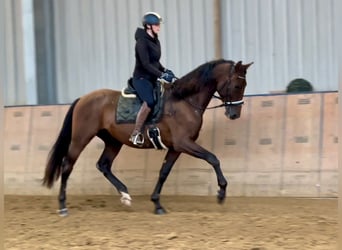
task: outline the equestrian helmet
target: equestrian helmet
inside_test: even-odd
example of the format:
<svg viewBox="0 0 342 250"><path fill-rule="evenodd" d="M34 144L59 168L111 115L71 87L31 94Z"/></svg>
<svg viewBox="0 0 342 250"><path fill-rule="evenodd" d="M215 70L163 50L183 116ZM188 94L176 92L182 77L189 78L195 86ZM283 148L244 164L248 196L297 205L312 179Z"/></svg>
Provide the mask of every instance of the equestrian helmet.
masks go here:
<svg viewBox="0 0 342 250"><path fill-rule="evenodd" d="M145 28L146 25L160 25L158 24L162 23L162 19L160 15L158 13L154 12L149 12L145 13L145 14L142 19L142 24Z"/></svg>

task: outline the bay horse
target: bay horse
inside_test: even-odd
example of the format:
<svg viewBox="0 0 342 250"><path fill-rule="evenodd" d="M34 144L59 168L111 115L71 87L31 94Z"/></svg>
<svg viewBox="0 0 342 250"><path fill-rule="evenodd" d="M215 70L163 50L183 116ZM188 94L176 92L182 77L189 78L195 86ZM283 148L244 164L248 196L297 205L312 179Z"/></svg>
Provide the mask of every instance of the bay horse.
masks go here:
<svg viewBox="0 0 342 250"><path fill-rule="evenodd" d="M245 88L247 84L246 79L247 68L253 63L244 64L240 61L236 63L229 60L220 59L204 63L186 75L176 80L173 84L165 85L164 96L164 105L161 119L156 125L159 129L163 143L167 148L167 152L161 167L157 183L151 196L151 200L154 204L156 214L163 214L167 212L160 203L160 194L163 186L175 162L182 152L206 161L213 167L216 174L219 188L217 196L218 203L223 203L226 196L227 181L222 172L218 158L213 154L195 142L198 137L203 121L203 114L213 96L219 98L223 103L215 107L225 107L225 115L232 120L240 117L241 110ZM49 153L42 184L50 188L61 175L61 181L58 199L59 203L59 213L62 217L68 214L66 203L66 191L67 181L79 156L89 142L96 136L103 140L105 146L96 166L121 195L121 202L126 205L131 205L131 197L126 186L111 171L112 164L124 144L130 147L147 149L153 148L153 144L147 139L142 147L135 146L129 141L130 135L134 128L134 123L117 124L115 118L119 98L122 92L108 89L100 89L87 94L75 100L71 105L66 115L60 132L52 148ZM146 138L146 128L143 136ZM217 92L219 96L213 95Z"/></svg>

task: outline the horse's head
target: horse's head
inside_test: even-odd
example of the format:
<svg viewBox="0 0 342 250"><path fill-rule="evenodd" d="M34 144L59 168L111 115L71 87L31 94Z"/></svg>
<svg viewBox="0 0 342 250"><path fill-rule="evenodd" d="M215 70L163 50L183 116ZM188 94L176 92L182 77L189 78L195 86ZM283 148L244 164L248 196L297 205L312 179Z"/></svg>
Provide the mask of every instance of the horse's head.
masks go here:
<svg viewBox="0 0 342 250"><path fill-rule="evenodd" d="M224 70L224 74L218 74L219 78L217 79L218 81L217 90L224 104L226 110L225 114L228 118L232 119L236 119L240 117L242 104L243 104L243 99L245 88L247 84L246 79L246 75L248 67L254 63L252 62L248 64L244 64L240 61L235 64L231 64L229 70L228 68L229 73L227 75L227 69L222 67L221 69Z"/></svg>

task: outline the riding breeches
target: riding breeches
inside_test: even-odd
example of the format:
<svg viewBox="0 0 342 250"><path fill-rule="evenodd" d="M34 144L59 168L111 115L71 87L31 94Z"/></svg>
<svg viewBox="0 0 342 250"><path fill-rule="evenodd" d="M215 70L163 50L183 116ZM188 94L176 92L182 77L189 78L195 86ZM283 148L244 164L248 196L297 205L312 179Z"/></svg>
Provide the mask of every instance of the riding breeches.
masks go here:
<svg viewBox="0 0 342 250"><path fill-rule="evenodd" d="M153 109L155 103L153 91L153 84L149 81L143 78L133 78L132 84L135 89L137 92L139 98L144 102L146 102L149 108Z"/></svg>

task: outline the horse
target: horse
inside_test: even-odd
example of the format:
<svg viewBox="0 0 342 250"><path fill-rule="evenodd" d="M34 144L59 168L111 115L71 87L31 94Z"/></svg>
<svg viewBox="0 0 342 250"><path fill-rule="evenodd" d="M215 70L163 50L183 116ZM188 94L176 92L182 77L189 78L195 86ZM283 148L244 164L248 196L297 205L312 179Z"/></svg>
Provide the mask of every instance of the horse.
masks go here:
<svg viewBox="0 0 342 250"><path fill-rule="evenodd" d="M246 64L223 59L218 59L204 63L171 84L165 84L163 96L164 102L161 118L155 125L159 130L162 141L167 151L159 173L159 176L151 197L154 207L154 214L165 214L166 211L159 200L163 185L172 169L173 165L182 153L204 160L212 166L216 174L218 186L217 200L220 205L224 202L228 183L222 172L218 158L212 153L195 142L198 137L203 121L203 115L213 97L219 98L222 102L218 107L225 107L225 115L232 120L240 117L244 93L247 83L246 78L247 70L252 63ZM147 139L141 147L135 146L129 141L130 135L134 128L134 123L118 124L115 119L116 112L121 91L106 89L99 89L84 95L74 101L70 106L65 116L62 127L48 155L42 185L51 188L61 175L60 189L58 197L60 217L68 215L68 210L66 206L66 193L67 181L73 169L74 164L88 143L96 136L104 142L104 149L96 164L97 168L104 176L117 190L121 194L120 201L127 206L131 205L132 199L125 184L116 177L111 170L113 162L118 155L123 145L143 149L150 149L155 146ZM145 139L147 131L145 126L144 133Z"/></svg>

